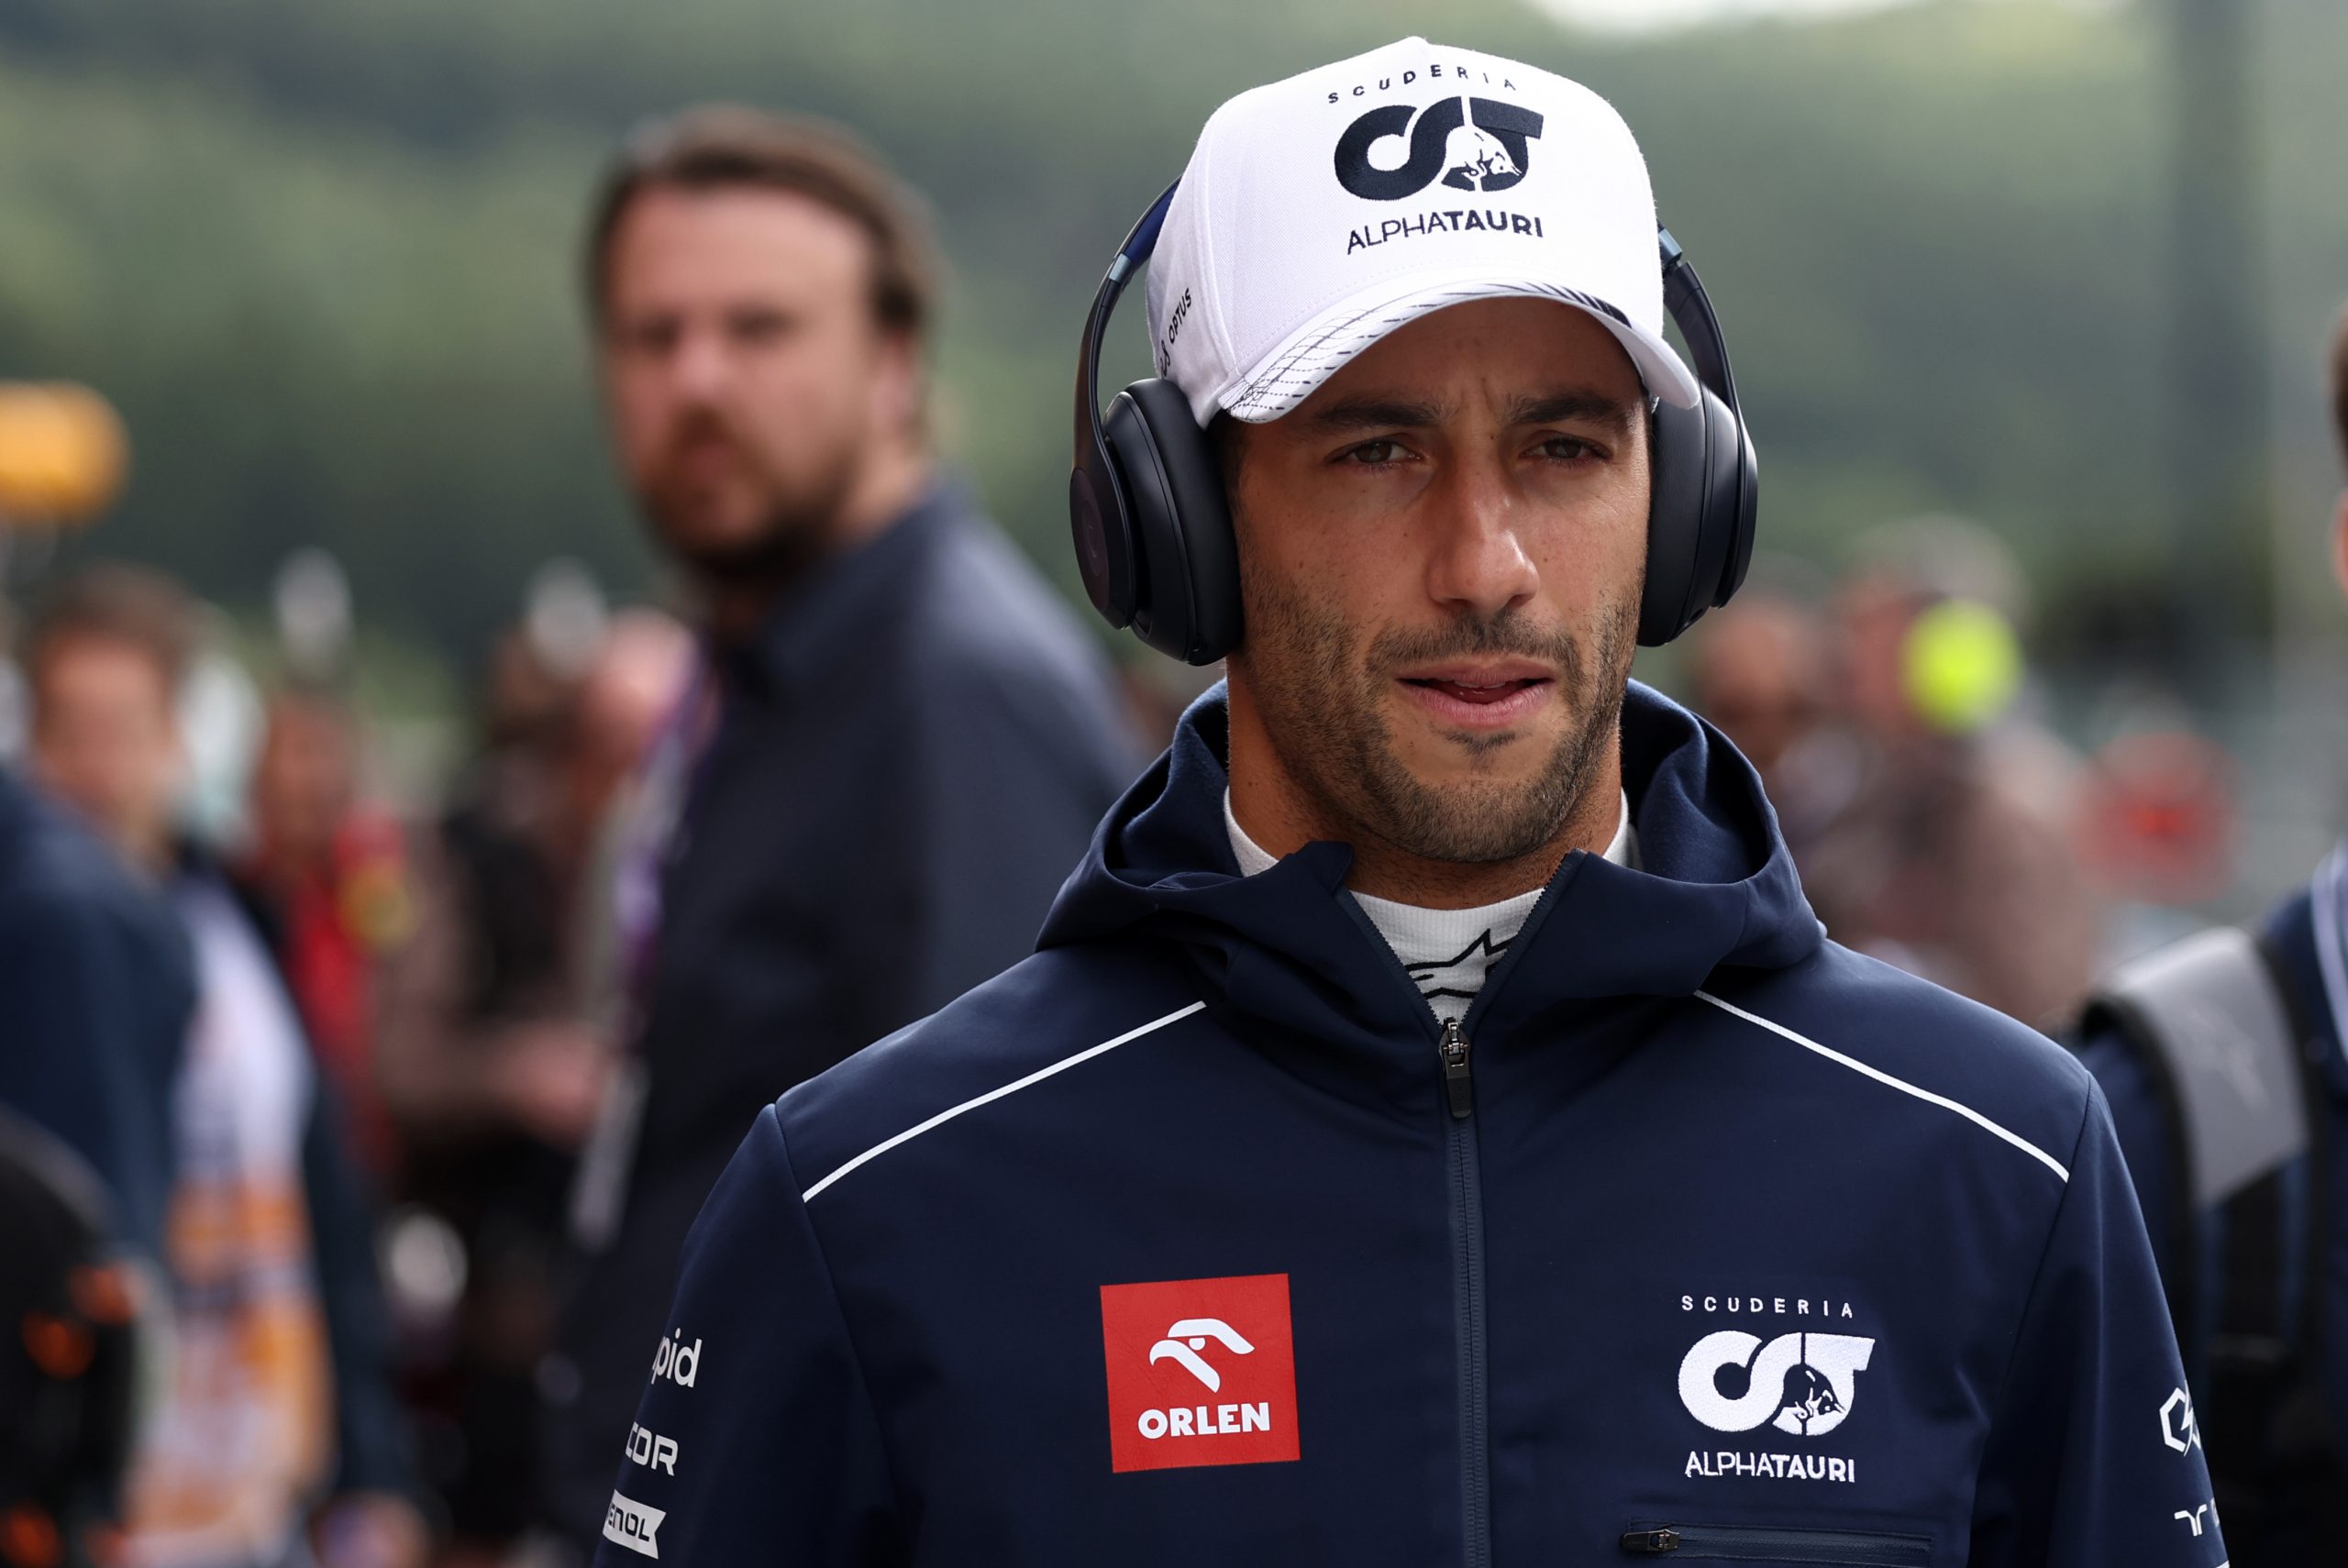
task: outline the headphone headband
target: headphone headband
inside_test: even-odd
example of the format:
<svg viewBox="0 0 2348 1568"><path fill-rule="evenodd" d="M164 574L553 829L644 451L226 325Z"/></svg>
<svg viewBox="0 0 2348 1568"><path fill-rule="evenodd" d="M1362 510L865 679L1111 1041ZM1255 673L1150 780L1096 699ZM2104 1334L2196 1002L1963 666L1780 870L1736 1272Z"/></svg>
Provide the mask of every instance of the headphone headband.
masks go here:
<svg viewBox="0 0 2348 1568"><path fill-rule="evenodd" d="M1070 488L1071 514L1081 577L1092 604L1114 627L1124 627L1132 619L1136 590L1126 516L1127 499L1103 433L1098 392L1099 366L1108 322L1127 282L1154 250L1180 180L1169 185L1135 223L1107 268L1084 326L1074 396L1074 445L1077 459ZM1118 528L1122 542L1106 539L1106 529Z"/></svg>

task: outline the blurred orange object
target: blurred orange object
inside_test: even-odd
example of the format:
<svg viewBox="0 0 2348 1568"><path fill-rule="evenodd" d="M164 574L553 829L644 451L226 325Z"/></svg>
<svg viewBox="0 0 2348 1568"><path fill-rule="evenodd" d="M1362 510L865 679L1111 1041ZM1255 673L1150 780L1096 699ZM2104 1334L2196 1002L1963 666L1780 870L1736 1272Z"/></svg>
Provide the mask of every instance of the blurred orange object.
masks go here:
<svg viewBox="0 0 2348 1568"><path fill-rule="evenodd" d="M127 465L128 447L123 423L107 399L89 388L74 384L0 382L0 524L57 526L83 523L105 509L119 492Z"/></svg>

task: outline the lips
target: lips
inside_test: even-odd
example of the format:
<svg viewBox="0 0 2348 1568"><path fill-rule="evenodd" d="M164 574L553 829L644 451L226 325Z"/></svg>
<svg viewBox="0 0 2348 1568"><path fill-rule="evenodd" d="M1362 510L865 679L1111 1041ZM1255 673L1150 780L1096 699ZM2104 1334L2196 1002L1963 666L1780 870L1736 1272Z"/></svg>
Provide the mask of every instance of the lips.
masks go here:
<svg viewBox="0 0 2348 1568"><path fill-rule="evenodd" d="M1481 705L1498 702L1536 682L1529 679L1509 680L1487 684L1474 684L1455 680L1411 681L1456 701Z"/></svg>
<svg viewBox="0 0 2348 1568"><path fill-rule="evenodd" d="M1454 725L1478 729L1501 727L1518 722L1547 700L1556 679L1540 666L1523 660L1483 666L1454 666L1411 671L1397 678L1401 684L1436 717Z"/></svg>

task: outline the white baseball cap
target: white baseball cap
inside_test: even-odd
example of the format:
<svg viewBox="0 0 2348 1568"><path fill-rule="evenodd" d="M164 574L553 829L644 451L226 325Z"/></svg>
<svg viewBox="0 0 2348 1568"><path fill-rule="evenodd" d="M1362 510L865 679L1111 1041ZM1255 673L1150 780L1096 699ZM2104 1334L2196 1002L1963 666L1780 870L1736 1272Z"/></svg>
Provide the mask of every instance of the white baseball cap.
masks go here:
<svg viewBox="0 0 2348 1568"><path fill-rule="evenodd" d="M1651 394L1684 408L1698 403L1699 383L1666 339L1656 212L1646 165L1626 124L1608 103L1582 85L1522 63L1412 38L1243 94L1221 106L1204 127L1171 203L1149 269L1146 311L1157 372L1178 384L1202 426L1221 411L1253 424L1290 412L1354 356L1398 326L1437 309L1481 297L1551 297L1586 311L1621 341Z"/></svg>

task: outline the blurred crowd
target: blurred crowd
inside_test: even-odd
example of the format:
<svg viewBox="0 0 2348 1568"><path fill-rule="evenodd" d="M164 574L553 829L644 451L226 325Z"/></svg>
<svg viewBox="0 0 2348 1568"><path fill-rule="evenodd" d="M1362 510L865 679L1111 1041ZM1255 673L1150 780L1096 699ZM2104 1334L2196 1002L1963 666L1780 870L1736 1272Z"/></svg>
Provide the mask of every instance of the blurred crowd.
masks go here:
<svg viewBox="0 0 2348 1568"><path fill-rule="evenodd" d="M171 1568L317 1562L335 1568L573 1559L593 1542L688 1222L758 1107L1016 958L1101 816L1171 726L1164 701L1136 696L934 454L924 399L935 261L917 204L851 141L818 128L720 112L687 116L633 140L596 197L588 263L601 377L621 469L681 585L666 607L613 607L573 569L543 577L480 671L469 742L436 792L385 765L385 731L356 694L349 590L315 551L289 564L270 635L242 635L162 575L124 564L20 573L12 659L24 722L0 794L0 1143L65 1146L98 1178L71 1298L44 1307L61 1336L22 1385L88 1379L105 1333L141 1322L137 1370L6 1463L32 1477L0 1518L0 1562L35 1568L92 1557ZM1986 529L1931 517L1889 525L1857 543L1836 581L1776 563L1692 639L1684 688L1761 773L1817 911L1834 937L2051 1031L2066 1025L2148 908L2190 905L2228 880L2225 759L2188 733L2141 734L2091 760L2056 738L2022 655L2030 615L2021 571Z"/></svg>

